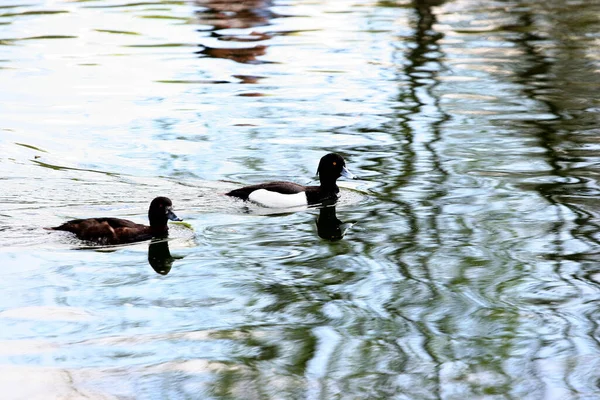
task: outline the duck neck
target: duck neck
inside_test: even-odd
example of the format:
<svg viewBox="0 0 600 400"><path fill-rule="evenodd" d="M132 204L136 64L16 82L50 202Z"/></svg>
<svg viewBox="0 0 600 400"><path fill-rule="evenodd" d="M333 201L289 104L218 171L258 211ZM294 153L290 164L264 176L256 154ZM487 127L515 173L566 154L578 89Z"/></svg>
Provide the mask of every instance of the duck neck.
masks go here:
<svg viewBox="0 0 600 400"><path fill-rule="evenodd" d="M167 235L168 233L168 227L166 226L152 226L150 227L151 235L154 237L163 237Z"/></svg>
<svg viewBox="0 0 600 400"><path fill-rule="evenodd" d="M336 183L336 179L329 179L325 178L324 180L323 177L320 181L320 185L321 189L325 192L331 193L335 193L335 194L339 193L339 189Z"/></svg>
<svg viewBox="0 0 600 400"><path fill-rule="evenodd" d="M166 234L168 231L168 227L166 219L164 220L160 219L162 220L151 219L150 222L150 229L152 233L154 236L158 236Z"/></svg>

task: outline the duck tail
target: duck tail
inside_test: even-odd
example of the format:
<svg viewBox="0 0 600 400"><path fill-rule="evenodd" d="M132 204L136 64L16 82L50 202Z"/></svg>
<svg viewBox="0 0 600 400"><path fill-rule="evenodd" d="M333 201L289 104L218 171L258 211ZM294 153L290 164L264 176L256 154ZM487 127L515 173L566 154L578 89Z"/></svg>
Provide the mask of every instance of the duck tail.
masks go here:
<svg viewBox="0 0 600 400"><path fill-rule="evenodd" d="M241 189L236 189L226 193L224 194L227 196L239 198L243 200L248 200L249 195L252 190L248 190L248 188L239 188Z"/></svg>
<svg viewBox="0 0 600 400"><path fill-rule="evenodd" d="M69 231L69 226L71 226L67 223L65 223L63 224L58 226L52 227L45 227L42 229L49 230L58 230Z"/></svg>

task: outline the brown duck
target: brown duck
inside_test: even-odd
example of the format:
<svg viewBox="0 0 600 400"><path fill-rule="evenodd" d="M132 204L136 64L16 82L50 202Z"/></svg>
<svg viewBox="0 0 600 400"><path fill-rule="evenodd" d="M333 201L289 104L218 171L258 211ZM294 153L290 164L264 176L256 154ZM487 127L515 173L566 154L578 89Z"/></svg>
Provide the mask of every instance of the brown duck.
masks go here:
<svg viewBox="0 0 600 400"><path fill-rule="evenodd" d="M170 199L165 197L157 197L151 202L148 213L149 225L138 224L128 220L116 218L106 217L71 220L59 226L44 229L66 231L74 233L79 239L89 241L97 242L101 244L119 244L135 242L147 240L156 237L165 236L168 232L167 220L182 221L174 213L172 209L172 203Z"/></svg>

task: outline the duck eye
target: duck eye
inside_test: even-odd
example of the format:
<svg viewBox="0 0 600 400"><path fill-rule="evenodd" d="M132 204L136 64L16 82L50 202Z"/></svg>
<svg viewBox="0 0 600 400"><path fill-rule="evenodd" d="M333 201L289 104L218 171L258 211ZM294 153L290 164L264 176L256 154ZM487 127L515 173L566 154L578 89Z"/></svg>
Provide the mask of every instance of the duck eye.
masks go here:
<svg viewBox="0 0 600 400"><path fill-rule="evenodd" d="M333 164L334 166L338 164L334 161Z"/></svg>

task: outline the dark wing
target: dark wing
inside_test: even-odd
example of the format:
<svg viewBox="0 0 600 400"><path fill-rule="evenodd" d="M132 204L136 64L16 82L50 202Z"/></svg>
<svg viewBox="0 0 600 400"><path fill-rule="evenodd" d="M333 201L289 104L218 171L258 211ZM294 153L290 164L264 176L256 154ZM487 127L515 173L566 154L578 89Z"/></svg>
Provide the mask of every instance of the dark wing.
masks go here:
<svg viewBox="0 0 600 400"><path fill-rule="evenodd" d="M55 227L47 228L45 229L54 230L59 230L71 232L75 233L80 230L81 230L82 226L93 223L97 220L93 218L88 219L77 219L68 221L60 225Z"/></svg>
<svg viewBox="0 0 600 400"><path fill-rule="evenodd" d="M95 220L104 225L108 225L113 233L112 234L112 243L127 243L145 240L152 238L152 234L149 226L138 224L128 220L116 218L96 218Z"/></svg>
<svg viewBox="0 0 600 400"><path fill-rule="evenodd" d="M239 198L243 200L247 200L250 193L256 190L262 189L283 194L294 194L306 191L307 187L305 186L290 182L277 181L273 182L265 183L249 186L244 187L230 191L226 195Z"/></svg>
<svg viewBox="0 0 600 400"><path fill-rule="evenodd" d="M108 224L114 229L121 228L136 228L138 229L144 225L141 225L128 220L116 218L95 218L96 221L109 223Z"/></svg>
<svg viewBox="0 0 600 400"><path fill-rule="evenodd" d="M48 229L56 230L60 230L72 232L75 232L79 230L84 229L98 225L107 225L113 228L135 228L140 226L140 225L128 220L115 218L88 218L86 219L77 219L68 221L61 225L56 227L50 228Z"/></svg>
<svg viewBox="0 0 600 400"><path fill-rule="evenodd" d="M71 232L77 235L78 238L85 240L89 240L105 242L112 242L116 238L114 229L103 219L90 218L88 219L78 219L69 221L59 226L51 228L51 229Z"/></svg>

